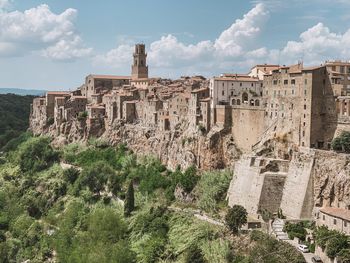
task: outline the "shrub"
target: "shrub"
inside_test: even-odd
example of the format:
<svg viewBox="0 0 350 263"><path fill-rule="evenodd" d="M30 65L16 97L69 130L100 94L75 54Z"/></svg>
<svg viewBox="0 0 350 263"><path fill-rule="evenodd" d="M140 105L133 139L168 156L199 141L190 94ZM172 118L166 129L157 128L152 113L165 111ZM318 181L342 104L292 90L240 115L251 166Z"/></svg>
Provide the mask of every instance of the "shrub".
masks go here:
<svg viewBox="0 0 350 263"><path fill-rule="evenodd" d="M37 138L32 138L23 143L20 147L18 153L17 161L20 167L23 172L37 172L43 170L47 168L57 161L59 156L57 152L50 146L50 140L45 137L39 137Z"/></svg>
<svg viewBox="0 0 350 263"><path fill-rule="evenodd" d="M343 131L340 136L336 137L332 142L332 149L336 151L343 151L347 153L350 153L350 132L344 131Z"/></svg>
<svg viewBox="0 0 350 263"><path fill-rule="evenodd" d="M245 224L247 223L247 212L244 207L243 207L239 205L234 205L231 209L230 207L225 217L225 220L226 224L233 233L238 233L239 229Z"/></svg>
<svg viewBox="0 0 350 263"><path fill-rule="evenodd" d="M198 197L197 203L200 208L206 211L212 212L217 210L217 206L220 201L224 200L232 177L231 173L227 171L223 172L215 171L217 172L207 172L203 173L198 183L197 193Z"/></svg>
<svg viewBox="0 0 350 263"><path fill-rule="evenodd" d="M304 227L302 222L300 222L296 224L291 223L287 222L284 227L283 231L287 232L290 239L294 239L296 237L300 239L301 240L305 241L307 233L306 229Z"/></svg>

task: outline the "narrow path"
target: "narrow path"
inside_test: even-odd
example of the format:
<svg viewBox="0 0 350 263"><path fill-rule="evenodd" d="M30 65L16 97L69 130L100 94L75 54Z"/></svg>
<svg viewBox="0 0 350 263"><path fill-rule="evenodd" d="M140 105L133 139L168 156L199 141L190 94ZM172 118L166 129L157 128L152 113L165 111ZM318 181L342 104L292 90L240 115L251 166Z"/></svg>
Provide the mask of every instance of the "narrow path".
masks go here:
<svg viewBox="0 0 350 263"><path fill-rule="evenodd" d="M218 220L212 218L207 215L201 211L188 208L184 209L177 207L171 206L170 205L169 210L179 212L183 212L191 215L202 221L204 221L214 225L220 226L224 226L225 224L222 222Z"/></svg>
<svg viewBox="0 0 350 263"><path fill-rule="evenodd" d="M294 246L299 252L298 245L299 245L296 241L292 240L290 240L287 233L283 232L284 225L285 223L283 219L275 219L273 223L272 224L273 233L275 234L277 239L288 243ZM304 253L300 252L304 257L307 263L312 263L312 257L315 256L313 253Z"/></svg>

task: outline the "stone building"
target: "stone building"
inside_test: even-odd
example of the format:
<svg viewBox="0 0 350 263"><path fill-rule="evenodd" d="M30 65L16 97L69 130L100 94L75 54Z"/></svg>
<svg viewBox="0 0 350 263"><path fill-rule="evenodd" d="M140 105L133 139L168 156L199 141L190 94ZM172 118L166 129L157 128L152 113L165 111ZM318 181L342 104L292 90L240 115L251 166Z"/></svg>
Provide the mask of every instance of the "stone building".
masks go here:
<svg viewBox="0 0 350 263"><path fill-rule="evenodd" d="M147 60L146 62L147 55L145 51L145 45L143 44L136 44L135 46L135 50L133 56L132 74L131 78L133 79L131 80L144 79L148 79L148 71Z"/></svg>
<svg viewBox="0 0 350 263"><path fill-rule="evenodd" d="M191 91L191 96L189 102L189 112L188 116L192 129L196 129L197 125L199 125L199 124L208 131L210 128L210 106L209 89L207 88L199 88L201 89L196 89ZM209 105L209 109L207 108Z"/></svg>
<svg viewBox="0 0 350 263"><path fill-rule="evenodd" d="M51 91L46 93L46 101L45 99L46 105L46 114L47 118L53 118L54 116L55 101L56 97L66 97L66 98L70 97L70 93L68 92L63 92L57 91L55 92Z"/></svg>
<svg viewBox="0 0 350 263"><path fill-rule="evenodd" d="M310 67L305 67L301 64L291 66L283 66L264 77L264 95L265 117L265 129L270 131L270 135L283 137L288 136L289 140L295 145L316 148L328 148L336 130L333 124L336 119L334 95L327 70L326 66Z"/></svg>
<svg viewBox="0 0 350 263"><path fill-rule="evenodd" d="M326 226L331 230L335 230L343 233L347 235L350 235L350 210L340 208L332 207L326 207L320 209L317 217L316 224L318 226Z"/></svg>
<svg viewBox="0 0 350 263"><path fill-rule="evenodd" d="M248 105L254 104L256 103L260 105L260 102L258 98L262 96L263 82L256 77L251 77L247 75L237 74L225 74L219 77L215 77L210 80L209 89L210 87L211 109L211 119L212 125L216 123L216 111L217 105L239 105L243 104ZM251 97L256 97L257 99L252 101Z"/></svg>
<svg viewBox="0 0 350 263"><path fill-rule="evenodd" d="M92 96L95 94L99 94L106 93L111 90L114 89L118 89L120 88L124 85L129 85L130 83L130 79L132 79L128 76L123 76L103 75L90 75L86 77L85 83L81 88L81 95L87 97L89 103L90 102L92 101Z"/></svg>
<svg viewBox="0 0 350 263"><path fill-rule="evenodd" d="M254 77L259 79L262 80L264 79L264 75L269 74L271 74L272 71L278 69L279 67L279 65L262 64L263 65L257 65L251 68L251 71L247 74L251 77Z"/></svg>

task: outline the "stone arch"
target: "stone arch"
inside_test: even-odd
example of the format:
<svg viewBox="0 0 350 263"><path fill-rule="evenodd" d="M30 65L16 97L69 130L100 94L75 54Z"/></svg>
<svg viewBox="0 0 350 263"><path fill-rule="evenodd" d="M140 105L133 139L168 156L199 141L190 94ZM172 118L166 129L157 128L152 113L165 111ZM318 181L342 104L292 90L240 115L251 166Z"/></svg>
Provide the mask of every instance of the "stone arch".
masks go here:
<svg viewBox="0 0 350 263"><path fill-rule="evenodd" d="M248 95L245 91L242 95L242 100L243 104L244 102L248 102Z"/></svg>
<svg viewBox="0 0 350 263"><path fill-rule="evenodd" d="M232 105L236 105L236 100L234 99L232 99Z"/></svg>
<svg viewBox="0 0 350 263"><path fill-rule="evenodd" d="M237 105L241 105L241 103L240 99L237 99Z"/></svg>
<svg viewBox="0 0 350 263"><path fill-rule="evenodd" d="M255 106L260 106L260 102L257 98L255 101Z"/></svg>

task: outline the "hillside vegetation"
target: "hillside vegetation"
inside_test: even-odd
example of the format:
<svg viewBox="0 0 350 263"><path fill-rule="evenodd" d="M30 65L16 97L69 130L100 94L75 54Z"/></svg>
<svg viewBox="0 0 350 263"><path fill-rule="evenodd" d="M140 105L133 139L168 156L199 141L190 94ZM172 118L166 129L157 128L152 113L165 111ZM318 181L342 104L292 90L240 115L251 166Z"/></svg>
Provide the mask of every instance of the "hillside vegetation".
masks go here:
<svg viewBox="0 0 350 263"><path fill-rule="evenodd" d="M32 103L34 96L22 96L11 94L0 94L0 150L6 143L12 139L18 137L22 133L27 130L29 124L30 104Z"/></svg>
<svg viewBox="0 0 350 263"><path fill-rule="evenodd" d="M146 263L157 262L281 262L304 262L303 258L293 247L273 239L260 232L254 232L250 235L246 234L233 235L226 227L211 224L194 217L191 208L199 208L213 215L223 214L225 209L224 199L229 183L228 172L207 172L201 175L194 167L184 170L169 171L157 159L150 157L142 157L138 158L123 145L116 148L109 147L100 141L92 141L87 145L71 144L60 150L53 149L50 145L50 139L43 137L34 138L26 134L20 138L11 142L1 160L0 169L0 262L22 262L26 260L33 262L112 262L123 263L142 262ZM180 188L194 196L193 202L186 205L175 199L174 190ZM179 207L191 207L186 210Z"/></svg>

